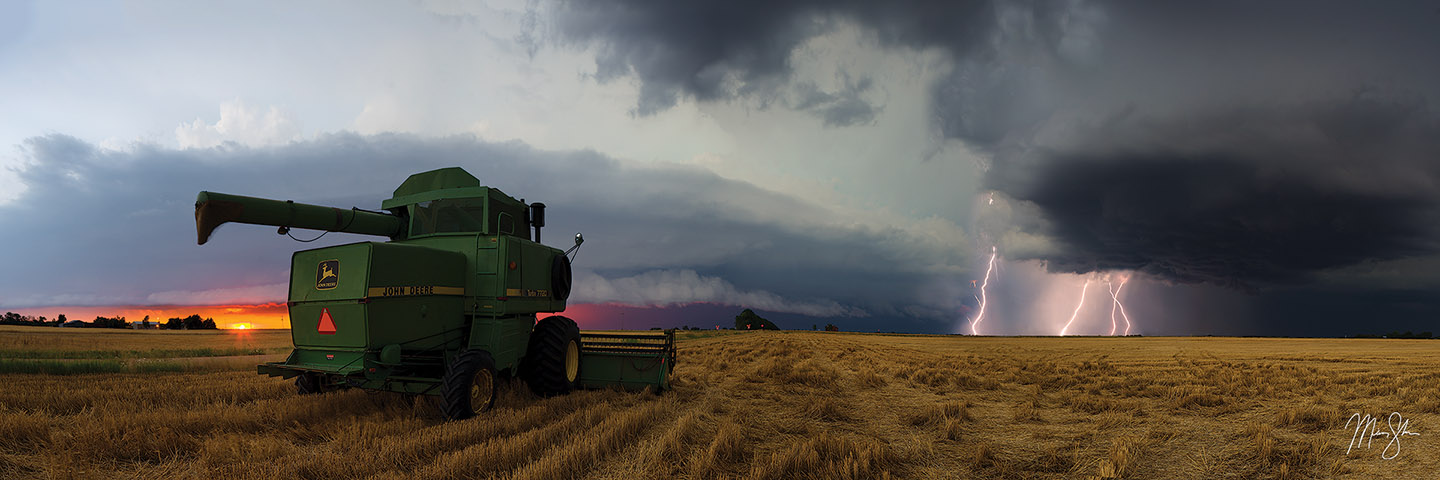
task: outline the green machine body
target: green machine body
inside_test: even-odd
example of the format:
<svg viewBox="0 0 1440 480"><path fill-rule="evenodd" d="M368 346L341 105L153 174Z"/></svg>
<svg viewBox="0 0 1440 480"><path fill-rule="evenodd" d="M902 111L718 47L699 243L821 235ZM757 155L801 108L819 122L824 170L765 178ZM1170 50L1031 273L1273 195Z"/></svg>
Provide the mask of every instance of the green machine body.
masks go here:
<svg viewBox="0 0 1440 480"><path fill-rule="evenodd" d="M545 204L527 204L481 182L458 167L413 174L381 206L382 211L344 209L202 191L196 198L197 243L204 245L220 224L243 223L274 226L284 235L294 228L388 237L387 241L368 241L297 251L292 255L288 305L294 349L285 361L259 364L258 373L294 379L299 393L320 393L336 389L355 388L441 396L447 418L466 418L493 405L495 390L501 378L518 375L539 395L563 394L575 388L619 388L660 392L667 390L675 356L673 332L643 333L581 332L573 320L553 314L537 321L538 314L564 312L571 288L571 266L567 252L539 243ZM577 233L573 250L584 240Z"/></svg>

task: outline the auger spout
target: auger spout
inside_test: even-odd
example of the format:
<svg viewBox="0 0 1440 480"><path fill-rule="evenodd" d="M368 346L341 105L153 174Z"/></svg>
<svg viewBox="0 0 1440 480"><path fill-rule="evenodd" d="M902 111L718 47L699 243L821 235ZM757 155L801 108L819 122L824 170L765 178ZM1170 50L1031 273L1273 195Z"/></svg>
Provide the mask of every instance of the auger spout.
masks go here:
<svg viewBox="0 0 1440 480"><path fill-rule="evenodd" d="M401 240L405 233L405 224L400 217L390 214L353 209L346 209L259 198L203 191L196 196L195 215L198 244L204 245L217 226L231 222L382 236Z"/></svg>

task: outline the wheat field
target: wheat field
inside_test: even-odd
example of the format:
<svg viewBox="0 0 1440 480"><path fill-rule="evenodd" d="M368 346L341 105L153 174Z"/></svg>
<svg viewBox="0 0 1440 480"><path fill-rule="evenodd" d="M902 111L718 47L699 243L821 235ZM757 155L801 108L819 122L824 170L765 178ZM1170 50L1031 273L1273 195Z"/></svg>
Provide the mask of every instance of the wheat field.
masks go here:
<svg viewBox="0 0 1440 480"><path fill-rule="evenodd" d="M1440 422L1440 342L1413 340L1206 338L1026 338L879 335L821 332L681 332L673 390L660 395L590 390L541 400L517 383L504 384L495 410L466 421L444 422L432 401L352 390L300 397L290 382L256 375L252 365L288 348L288 332L136 332L0 327L0 372L31 372L18 362L111 361L119 370L0 374L0 478L606 478L1053 478L1212 479L1228 478L1435 478L1440 475L1440 450L1430 427ZM1383 416L1397 411L1410 424L1396 451L1380 436L1368 447L1349 448L1355 426L1345 421L1356 412ZM157 361L177 362L177 368L149 371L134 366ZM1383 417L1375 429L1389 432ZM224 361L199 361L184 354Z"/></svg>

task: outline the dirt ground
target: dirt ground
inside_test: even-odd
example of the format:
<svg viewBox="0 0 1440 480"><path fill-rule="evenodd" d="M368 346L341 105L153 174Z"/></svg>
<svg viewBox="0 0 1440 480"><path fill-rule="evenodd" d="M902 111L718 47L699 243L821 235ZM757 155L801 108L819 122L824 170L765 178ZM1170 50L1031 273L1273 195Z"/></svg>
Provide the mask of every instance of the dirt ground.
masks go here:
<svg viewBox="0 0 1440 480"><path fill-rule="evenodd" d="M0 373L0 478L740 478L1440 478L1440 341L1366 339L1153 338L1029 338L879 335L817 332L752 332L704 336L682 333L673 391L659 395L587 390L549 399L534 398L519 382L506 385L495 410L468 421L444 422L432 401L355 390L299 397L290 382L256 375L251 361L233 359L237 351L253 351L256 362L288 347L288 331L158 332L42 331L37 327L0 327L0 353L38 363L69 357L140 363L154 357L184 359L174 371L66 374ZM1411 434L1380 436L1352 449L1357 413L1378 416L1374 431ZM228 357L215 362L192 362L196 352Z"/></svg>

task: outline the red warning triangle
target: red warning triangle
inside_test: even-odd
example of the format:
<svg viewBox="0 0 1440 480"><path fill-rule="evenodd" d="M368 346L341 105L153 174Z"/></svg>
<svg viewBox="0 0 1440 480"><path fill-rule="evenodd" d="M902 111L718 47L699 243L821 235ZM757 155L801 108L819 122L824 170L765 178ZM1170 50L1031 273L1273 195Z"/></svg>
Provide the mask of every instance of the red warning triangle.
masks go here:
<svg viewBox="0 0 1440 480"><path fill-rule="evenodd" d="M322 312L317 329L318 334L332 335L336 333L336 326L327 308L322 308Z"/></svg>

